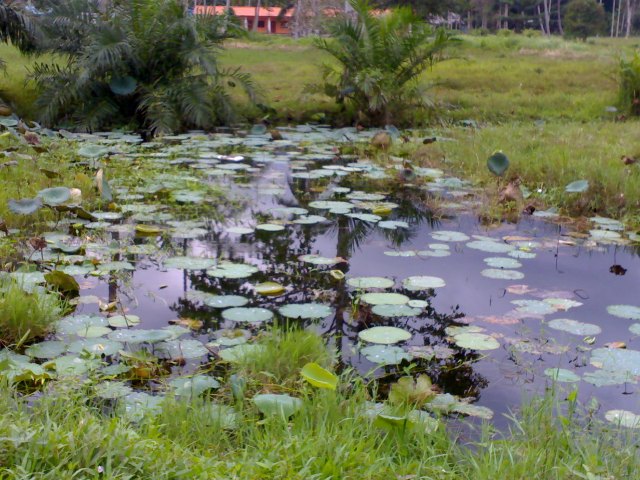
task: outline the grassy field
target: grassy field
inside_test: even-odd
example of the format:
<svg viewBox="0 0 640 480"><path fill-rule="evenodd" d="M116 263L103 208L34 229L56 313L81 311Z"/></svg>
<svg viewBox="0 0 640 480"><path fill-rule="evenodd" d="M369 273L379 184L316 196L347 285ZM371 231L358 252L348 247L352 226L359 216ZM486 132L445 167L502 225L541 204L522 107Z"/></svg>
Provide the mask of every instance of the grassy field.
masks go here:
<svg viewBox="0 0 640 480"><path fill-rule="evenodd" d="M439 143L436 154L427 155L429 165L446 167L452 173L475 179L497 192L506 184L491 178L485 167L486 158L495 150L503 150L513 161L506 180L516 180L535 193L531 201L540 207L554 205L564 208L567 214L606 215L626 218L632 225L639 225L640 186L638 165L624 165L621 156L640 157L637 119L619 122L610 107L616 105L617 89L616 69L620 57L628 55L640 46L639 39L598 39L587 42L566 41L560 38L528 37L516 34L501 36L461 36L459 44L448 52L448 58L423 75L422 82L431 85L430 93L435 109L423 133L447 137L455 141ZM230 41L220 60L225 68L240 68L251 73L262 94L261 102L273 109L267 114L247 105L241 110L255 121L265 118L274 123L328 121L337 109L329 97L307 93L307 85L321 82L320 67L329 59L313 46L313 39L295 40L288 38L251 35L248 39ZM23 83L31 59L21 59L11 47L0 45L0 57L8 62L8 74L0 77L0 88L22 114L33 115L33 89ZM588 179L591 188L585 195L564 195L564 185L579 179ZM418 145L399 149L414 154ZM493 211L498 198L494 195L489 208ZM413 155L416 164L424 160L421 155ZM520 209L525 201L509 208Z"/></svg>

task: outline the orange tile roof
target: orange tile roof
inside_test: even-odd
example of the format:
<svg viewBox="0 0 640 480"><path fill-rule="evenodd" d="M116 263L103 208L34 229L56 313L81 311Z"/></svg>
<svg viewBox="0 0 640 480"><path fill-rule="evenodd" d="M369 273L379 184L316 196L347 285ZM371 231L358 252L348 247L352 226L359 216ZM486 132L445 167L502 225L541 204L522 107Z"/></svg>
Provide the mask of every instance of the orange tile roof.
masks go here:
<svg viewBox="0 0 640 480"><path fill-rule="evenodd" d="M281 16L284 18L291 18L293 15L293 9L289 9L281 15L282 8L259 8L259 17L271 17L273 18ZM194 13L199 14L214 14L219 15L225 12L225 6L212 6L196 5L194 9ZM233 6L231 8L237 17L245 17L254 18L256 11L255 7L237 7Z"/></svg>

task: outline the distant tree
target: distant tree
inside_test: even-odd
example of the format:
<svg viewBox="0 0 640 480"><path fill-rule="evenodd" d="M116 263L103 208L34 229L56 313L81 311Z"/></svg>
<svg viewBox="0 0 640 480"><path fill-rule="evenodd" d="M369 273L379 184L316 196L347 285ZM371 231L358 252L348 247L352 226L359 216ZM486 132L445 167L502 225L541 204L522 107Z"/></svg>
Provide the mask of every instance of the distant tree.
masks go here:
<svg viewBox="0 0 640 480"><path fill-rule="evenodd" d="M565 36L585 40L590 36L594 36L604 33L606 26L606 20L604 8L594 0L571 0L566 8L564 23Z"/></svg>
<svg viewBox="0 0 640 480"><path fill-rule="evenodd" d="M28 16L23 13L20 9L9 3L0 0L0 42L5 43L11 43L22 51L27 51L32 50L34 46L35 28ZM0 58L0 69L5 65Z"/></svg>

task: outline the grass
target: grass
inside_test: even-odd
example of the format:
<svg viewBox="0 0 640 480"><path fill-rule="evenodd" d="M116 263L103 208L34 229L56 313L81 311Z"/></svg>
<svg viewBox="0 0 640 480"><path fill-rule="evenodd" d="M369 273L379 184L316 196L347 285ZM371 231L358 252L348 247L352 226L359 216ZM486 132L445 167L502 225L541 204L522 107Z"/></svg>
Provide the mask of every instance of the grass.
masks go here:
<svg viewBox="0 0 640 480"><path fill-rule="evenodd" d="M527 478L556 479L632 478L639 465L636 439L615 427L602 425L586 414L577 414L578 407L573 400L559 401L552 394L526 404L519 414L512 417L510 432L500 435L488 426L470 436L465 429L440 423L435 430L406 429L388 430L378 428L367 414L369 396L365 384L348 372L342 374L338 391L318 390L304 383L294 369L286 373L290 394L303 399L302 409L288 420L278 417L263 418L249 397L236 403L225 393L191 401L168 399L156 415L147 415L142 421L132 422L117 414L117 402L102 400L94 396L91 382L59 381L49 385L45 395L21 395L8 385L0 385L0 407L4 413L0 420L0 478L15 479L101 478L105 479L140 478L169 479L375 479L398 478L459 479ZM268 373L277 373L281 367L270 368L284 353L301 351L292 344L294 339L309 348L308 359L321 362L330 357L321 338L312 332L274 333L261 341L272 361L263 365ZM234 405L233 423L221 423L222 418L212 404ZM256 375L244 366L236 366L227 373Z"/></svg>
<svg viewBox="0 0 640 480"><path fill-rule="evenodd" d="M37 291L30 293L25 292L22 286L12 281L0 281L0 346L6 346L15 345L19 343L27 343L35 339L44 337L51 329L55 321L59 320L63 311L62 300L54 294Z"/></svg>

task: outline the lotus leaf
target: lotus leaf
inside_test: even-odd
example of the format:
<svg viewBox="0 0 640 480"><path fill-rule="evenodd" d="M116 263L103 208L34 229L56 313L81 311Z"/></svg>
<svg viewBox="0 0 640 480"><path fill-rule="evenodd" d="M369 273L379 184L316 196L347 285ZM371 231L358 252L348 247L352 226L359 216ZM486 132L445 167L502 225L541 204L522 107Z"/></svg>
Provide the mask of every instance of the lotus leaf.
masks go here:
<svg viewBox="0 0 640 480"><path fill-rule="evenodd" d="M316 363L307 363L301 370L301 374L304 379L312 385L316 387L325 389L336 390L338 382L338 377L331 372L325 369Z"/></svg>
<svg viewBox="0 0 640 480"><path fill-rule="evenodd" d="M222 317L226 320L237 322L260 323L271 320L273 318L273 314L270 310L263 308L256 308L236 307L234 308L230 308L222 311Z"/></svg>
<svg viewBox="0 0 640 480"><path fill-rule="evenodd" d="M409 361L414 358L401 348L393 345L370 345L361 349L360 352L366 359L373 363L384 365L395 365L400 363L404 360Z"/></svg>
<svg viewBox="0 0 640 480"><path fill-rule="evenodd" d="M302 406L302 400L285 394L259 394L253 397L253 402L261 413L266 416L275 416L287 419L298 411Z"/></svg>
<svg viewBox="0 0 640 480"><path fill-rule="evenodd" d="M363 341L371 343L389 345L405 341L410 339L412 335L407 331L396 327L386 326L376 326L359 332L358 336Z"/></svg>
<svg viewBox="0 0 640 480"><path fill-rule="evenodd" d="M417 291L426 290L444 287L446 284L444 280L438 277L428 276L412 276L406 278L403 282L403 287L408 290L413 291Z"/></svg>
<svg viewBox="0 0 640 480"><path fill-rule="evenodd" d="M314 303L304 303L302 304L288 304L283 306L278 310L281 315L288 318L299 319L318 319L327 317L333 313L332 309L326 305Z"/></svg>
<svg viewBox="0 0 640 480"><path fill-rule="evenodd" d="M410 300L410 298L404 295L395 293L364 293L360 298L360 300L370 305L402 305L408 303Z"/></svg>

